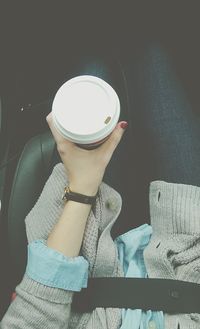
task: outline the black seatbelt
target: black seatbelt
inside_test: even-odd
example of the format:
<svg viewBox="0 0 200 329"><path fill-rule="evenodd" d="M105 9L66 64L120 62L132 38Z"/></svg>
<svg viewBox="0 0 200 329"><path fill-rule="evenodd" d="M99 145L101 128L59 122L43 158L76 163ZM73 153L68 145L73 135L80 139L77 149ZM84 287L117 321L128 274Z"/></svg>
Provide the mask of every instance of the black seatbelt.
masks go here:
<svg viewBox="0 0 200 329"><path fill-rule="evenodd" d="M89 312L98 307L109 308L107 307L131 309L139 309L157 311L162 311L166 313L200 313L200 285L194 283L176 280L158 279L128 278L115 278L90 278L88 281L88 287L83 289L79 292L74 293L72 308L73 309L78 312Z"/></svg>

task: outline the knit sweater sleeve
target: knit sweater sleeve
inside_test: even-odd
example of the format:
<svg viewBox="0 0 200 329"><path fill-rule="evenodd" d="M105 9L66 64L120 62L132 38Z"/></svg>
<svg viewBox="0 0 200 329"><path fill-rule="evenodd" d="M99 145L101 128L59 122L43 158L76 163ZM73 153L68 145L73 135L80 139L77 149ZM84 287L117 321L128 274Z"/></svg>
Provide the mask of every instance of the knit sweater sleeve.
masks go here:
<svg viewBox="0 0 200 329"><path fill-rule="evenodd" d="M14 301L12 302L0 324L0 329L30 329L34 328L41 329L45 328L52 329L67 329L70 316L73 292L66 290L44 285L32 279L25 272L25 274L21 282L16 288L17 295ZM60 163L54 167L54 170L46 183L40 196L35 205L25 219L27 236L29 243L37 239L47 240L49 234L61 215L64 205L62 198L63 189L67 182L67 176L63 164Z"/></svg>
<svg viewBox="0 0 200 329"><path fill-rule="evenodd" d="M149 245L144 249L144 258L149 278L155 278L172 279L200 283L200 187L190 185L169 183L162 181L153 181L150 186L150 209L151 223L153 231ZM180 327L182 329L195 329L200 328L200 314L165 314L165 328L168 329Z"/></svg>
<svg viewBox="0 0 200 329"><path fill-rule="evenodd" d="M52 300L47 298L47 293L51 296L54 295L52 291L47 292L48 288L45 289L41 284L37 284L33 281L28 283L31 287L31 291L24 290L20 289L17 290L17 295L15 299L11 304L1 322L0 327L2 329L33 329L35 328L42 329L46 328L51 329L67 329L69 322L71 307L71 296L66 291L66 296L65 301L52 302ZM44 298L41 298L41 292L43 288L45 294ZM40 291L39 298L37 291Z"/></svg>

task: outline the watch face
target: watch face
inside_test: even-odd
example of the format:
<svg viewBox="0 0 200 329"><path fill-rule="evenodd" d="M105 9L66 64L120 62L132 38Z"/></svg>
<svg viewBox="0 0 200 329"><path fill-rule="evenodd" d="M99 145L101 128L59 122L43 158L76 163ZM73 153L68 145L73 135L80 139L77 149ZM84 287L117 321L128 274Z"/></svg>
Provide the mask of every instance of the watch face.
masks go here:
<svg viewBox="0 0 200 329"><path fill-rule="evenodd" d="M67 201L68 200L67 195L70 191L68 186L67 185L64 189L64 193L62 197L62 201L63 200Z"/></svg>
<svg viewBox="0 0 200 329"><path fill-rule="evenodd" d="M64 189L64 193L62 197L62 201L63 200L67 201L67 197L66 193L68 192L68 188L67 185Z"/></svg>
<svg viewBox="0 0 200 329"><path fill-rule="evenodd" d="M65 193L69 193L70 191L69 186L66 186L64 190Z"/></svg>

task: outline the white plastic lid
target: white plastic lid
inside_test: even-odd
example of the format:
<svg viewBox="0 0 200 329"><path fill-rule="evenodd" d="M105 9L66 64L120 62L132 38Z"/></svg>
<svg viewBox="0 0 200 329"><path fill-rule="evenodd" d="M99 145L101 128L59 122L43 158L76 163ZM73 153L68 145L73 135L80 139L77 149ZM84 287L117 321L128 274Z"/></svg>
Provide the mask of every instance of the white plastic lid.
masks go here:
<svg viewBox="0 0 200 329"><path fill-rule="evenodd" d="M63 135L65 137L74 142L82 143L82 144L95 142L109 135L117 124L120 113L120 104L119 99L114 89L105 81L97 77L88 75L84 75L73 78L64 83L57 92L54 99L52 107L52 114L55 126Z"/></svg>

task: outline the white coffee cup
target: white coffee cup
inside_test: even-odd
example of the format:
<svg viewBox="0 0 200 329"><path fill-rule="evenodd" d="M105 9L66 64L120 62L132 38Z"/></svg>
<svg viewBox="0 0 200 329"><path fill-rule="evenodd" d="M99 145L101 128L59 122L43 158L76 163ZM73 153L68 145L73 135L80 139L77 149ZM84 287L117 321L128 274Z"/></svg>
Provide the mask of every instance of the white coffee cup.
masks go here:
<svg viewBox="0 0 200 329"><path fill-rule="evenodd" d="M106 140L112 132L118 122L120 114L120 102L117 94L113 88L104 80L95 76L87 75L74 77L63 84L56 93L52 106L52 116L54 124L63 137L75 143L80 147L88 149L96 148Z"/></svg>

